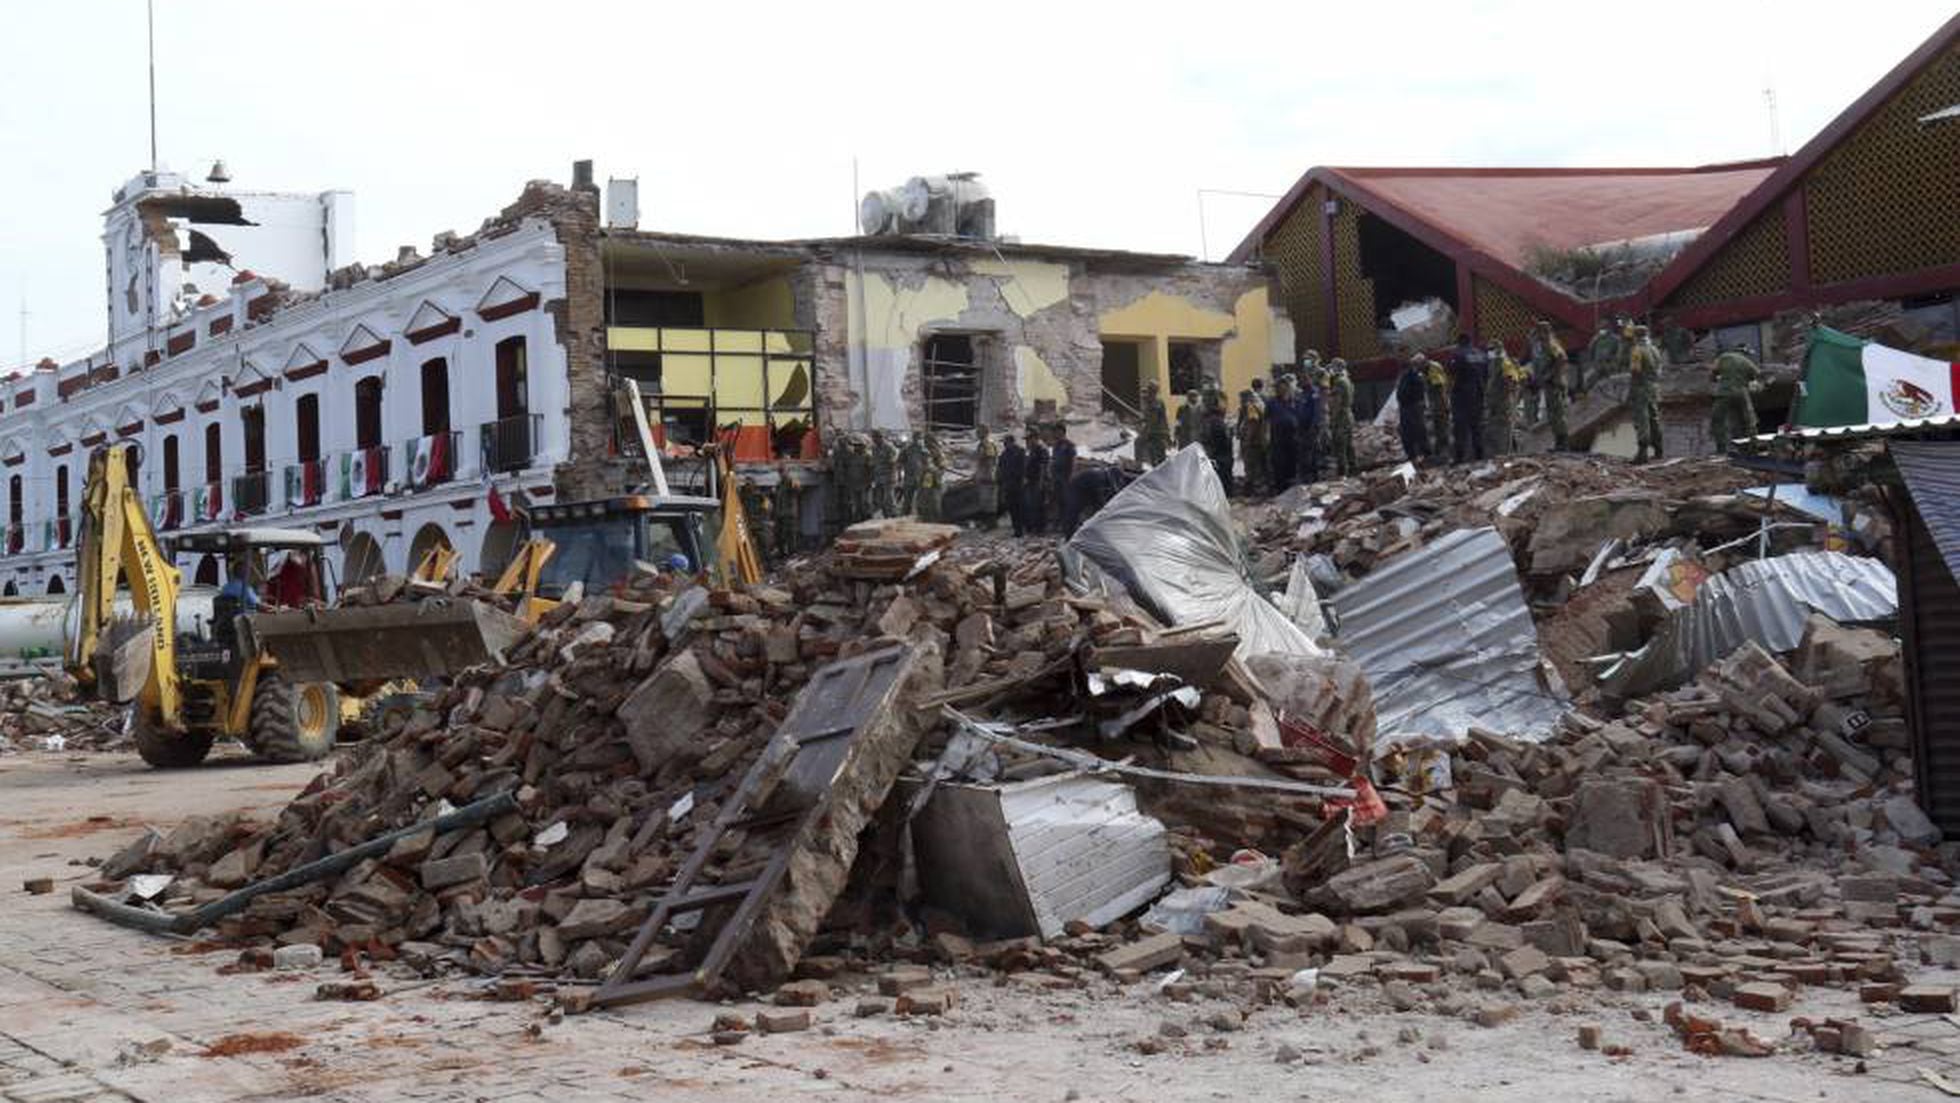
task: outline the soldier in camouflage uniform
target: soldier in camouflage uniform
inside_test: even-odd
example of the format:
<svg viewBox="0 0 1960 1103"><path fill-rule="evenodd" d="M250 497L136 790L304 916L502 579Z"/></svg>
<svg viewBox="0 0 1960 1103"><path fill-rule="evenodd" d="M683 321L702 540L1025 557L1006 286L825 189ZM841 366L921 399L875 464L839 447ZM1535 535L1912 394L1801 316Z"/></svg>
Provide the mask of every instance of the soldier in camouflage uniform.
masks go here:
<svg viewBox="0 0 1960 1103"><path fill-rule="evenodd" d="M787 463L779 459L777 463L777 481L772 492L772 513L775 529L775 542L778 552L785 557L795 554L800 548L800 531L801 493L800 488L790 475Z"/></svg>
<svg viewBox="0 0 1960 1103"><path fill-rule="evenodd" d="M1240 455L1244 468L1244 482L1241 488L1241 494L1252 496L1269 490L1271 484L1269 458L1270 443L1265 402L1254 390L1247 388L1240 392L1236 431L1238 437Z"/></svg>
<svg viewBox="0 0 1960 1103"><path fill-rule="evenodd" d="M1568 359L1567 353L1556 337L1549 321L1540 320L1535 324L1531 340L1531 371L1544 402L1555 451L1563 451L1568 449L1567 395L1564 381Z"/></svg>
<svg viewBox="0 0 1960 1103"><path fill-rule="evenodd" d="M914 504L919 518L924 521L938 521L941 515L941 495L945 466L945 452L936 434L928 429L923 435L922 451L924 459L918 490Z"/></svg>
<svg viewBox="0 0 1960 1103"><path fill-rule="evenodd" d="M977 436L974 455L974 481L979 493L979 514L977 519L982 527L992 529L995 525L1001 508L997 478L997 467L1002 445L993 439L988 426L980 425L976 429Z"/></svg>
<svg viewBox="0 0 1960 1103"><path fill-rule="evenodd" d="M909 437L899 454L898 511L902 514L912 514L916 509L916 499L922 481L925 464L925 454L920 435L915 433Z"/></svg>
<svg viewBox="0 0 1960 1103"><path fill-rule="evenodd" d="M871 451L864 437L855 433L850 435L842 454L841 485L845 500L844 519L847 526L870 518L871 513L871 498L870 491L872 475Z"/></svg>
<svg viewBox="0 0 1960 1103"><path fill-rule="evenodd" d="M1664 455L1662 428L1660 421L1658 391L1663 365L1663 353L1650 339L1645 324L1632 327L1632 345L1628 353L1629 377L1627 405L1634 424L1637 443L1635 463L1646 463L1649 458L1658 459Z"/></svg>
<svg viewBox="0 0 1960 1103"><path fill-rule="evenodd" d="M1171 439L1168 415L1156 381L1152 380L1144 382L1142 393L1142 424L1139 442L1138 458L1145 464L1154 465L1162 463L1166 457Z"/></svg>
<svg viewBox="0 0 1960 1103"><path fill-rule="evenodd" d="M1176 429L1175 442L1178 449L1186 447L1199 439L1203 413L1202 397L1199 391L1191 390L1185 394L1183 404L1176 416Z"/></svg>
<svg viewBox="0 0 1960 1103"><path fill-rule="evenodd" d="M1430 454L1446 464L1452 451L1452 433L1451 380L1447 367L1432 359L1427 359L1425 370L1425 379L1427 387L1427 410L1429 421L1429 442Z"/></svg>
<svg viewBox="0 0 1960 1103"><path fill-rule="evenodd" d="M1486 391L1484 430L1488 452L1493 455L1507 455L1516 451L1516 435L1521 386L1523 376L1519 365L1511 358L1502 341L1492 339L1486 349L1490 364L1489 384Z"/></svg>
<svg viewBox="0 0 1960 1103"><path fill-rule="evenodd" d="M882 517L893 517L899 515L897 489L899 452L882 429L873 429L870 452L871 483L870 487L871 507Z"/></svg>
<svg viewBox="0 0 1960 1103"><path fill-rule="evenodd" d="M1329 381L1326 400L1328 405L1327 420L1332 457L1338 473L1343 476L1355 474L1358 470L1354 439L1355 425L1353 406L1354 390L1344 359L1337 357L1329 364Z"/></svg>
<svg viewBox="0 0 1960 1103"><path fill-rule="evenodd" d="M1732 439L1756 435L1758 426L1752 395L1761 389L1760 369L1750 355L1750 349L1745 345L1723 351L1711 366L1711 375L1717 385L1711 412L1711 430L1717 453L1727 453Z"/></svg>
<svg viewBox="0 0 1960 1103"><path fill-rule="evenodd" d="M1611 373L1619 361L1621 343L1614 321L1602 320L1582 359L1572 363L1573 385L1570 393L1575 397L1585 394L1589 378L1593 383Z"/></svg>

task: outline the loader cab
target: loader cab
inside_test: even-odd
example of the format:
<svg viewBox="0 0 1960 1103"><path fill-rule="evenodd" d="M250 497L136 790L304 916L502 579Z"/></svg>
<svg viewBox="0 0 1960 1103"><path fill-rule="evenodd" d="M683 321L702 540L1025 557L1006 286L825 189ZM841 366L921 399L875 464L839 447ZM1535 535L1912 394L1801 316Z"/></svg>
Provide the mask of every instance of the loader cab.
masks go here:
<svg viewBox="0 0 1960 1103"><path fill-rule="evenodd" d="M540 596L559 600L574 581L588 594L603 593L631 576L637 560L662 570L682 569L690 575L710 570L716 565L716 532L720 503L714 498L679 495L629 495L592 501L533 507L530 516L532 532L550 539L557 547L538 580Z"/></svg>
<svg viewBox="0 0 1960 1103"><path fill-rule="evenodd" d="M231 678L239 655L236 620L239 615L260 609L300 607L325 604L329 600L323 539L311 531L286 529L252 528L182 534L165 541L170 555L212 555L226 565L226 582L212 602L210 622L180 626L180 662L190 677Z"/></svg>

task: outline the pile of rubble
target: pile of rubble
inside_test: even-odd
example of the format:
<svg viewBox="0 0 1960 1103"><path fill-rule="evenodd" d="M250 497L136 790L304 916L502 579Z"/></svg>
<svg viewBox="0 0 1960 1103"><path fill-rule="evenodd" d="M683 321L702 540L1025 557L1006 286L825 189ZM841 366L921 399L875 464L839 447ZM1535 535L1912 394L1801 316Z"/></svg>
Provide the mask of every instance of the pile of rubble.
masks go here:
<svg viewBox="0 0 1960 1103"><path fill-rule="evenodd" d="M31 750L53 751L125 749L130 745L122 723L121 710L77 697L73 680L58 670L51 670L0 681L0 753Z"/></svg>
<svg viewBox="0 0 1960 1103"><path fill-rule="evenodd" d="M1145 617L1096 599L1062 596L1050 544L944 549L950 535L899 522L905 532L858 536L817 560L794 563L771 585L711 592L666 575L646 575L620 592L558 607L500 666L472 671L393 733L359 747L267 825L236 817L193 817L165 836L151 832L104 865L104 876L125 882L134 874L175 874L151 901L168 912L203 905L252 880L270 877L498 792L515 792L517 809L473 830L411 833L382 855L324 880L261 897L217 925L221 936L318 945L333 953L444 958L487 973L531 969L595 979L617 958L634 929L770 740L796 694L822 664L908 640L921 658L909 705L1052 696L1078 648L1142 644L1155 629ZM859 575L891 576L898 555L947 560L904 584L865 581ZM706 873L733 875L718 859Z"/></svg>
<svg viewBox="0 0 1960 1103"><path fill-rule="evenodd" d="M498 665L469 671L425 709L347 756L269 824L202 816L139 840L105 864L93 889L178 917L285 876L213 924L254 969L315 946L352 966L389 958L501 977L521 994L544 982L614 986L726 965L724 990L768 989L800 974L781 1002L809 1004L840 971L906 961L890 992L918 1013L943 1013L950 998L918 964L1026 975L1035 986L1184 969L1160 988L1174 1000L1198 986L1260 1000L1358 999L1500 1022L1524 999L1658 989L1776 1010L1803 984L1857 985L1864 999L1930 1007L1954 993L1901 986L1914 955L1960 960L1960 907L1933 828L1912 800L1898 646L1886 635L1813 616L1782 656L1749 643L1669 692L1571 709L1536 742L1472 726L1460 740L1382 731L1361 665L1311 647L1245 657L1229 622L1162 623L1156 589L1092 586L1045 541L954 541L952 529L903 521L871 523L760 585L712 591L665 573L557 608ZM1448 478L1403 470L1300 491L1255 514L1256 577L1277 578L1312 556L1322 593L1474 524L1501 563L1507 546L1542 616L1601 585L1603 542L1719 541L1756 530L1763 508L1727 467L1690 463L1639 468L1564 457L1516 460ZM970 891L966 862L1012 861L1019 800L1044 807L1042 845L1087 847L1089 873L1055 894L1024 868L1016 897ZM1769 1051L1757 1038L1686 1011L1674 1016L1686 1045L1701 1052ZM486 821L438 831L457 814L507 794ZM1856 1024L1836 1024L1817 1043L1857 1048ZM312 863L371 848L314 879ZM740 928L726 955L709 945L722 928Z"/></svg>
<svg viewBox="0 0 1960 1103"><path fill-rule="evenodd" d="M1687 460L1640 466L1591 455L1513 456L1472 468L1420 469L1410 465L1376 467L1356 477L1297 487L1267 502L1241 507L1241 519L1261 557L1259 576L1275 577L1294 554L1324 556L1340 577L1360 577L1398 555L1420 548L1446 532L1492 524L1510 541L1526 581L1547 581L1583 572L1604 539L1696 538L1713 545L1753 532L1767 509L1780 509L1738 492L1760 479L1718 460Z"/></svg>

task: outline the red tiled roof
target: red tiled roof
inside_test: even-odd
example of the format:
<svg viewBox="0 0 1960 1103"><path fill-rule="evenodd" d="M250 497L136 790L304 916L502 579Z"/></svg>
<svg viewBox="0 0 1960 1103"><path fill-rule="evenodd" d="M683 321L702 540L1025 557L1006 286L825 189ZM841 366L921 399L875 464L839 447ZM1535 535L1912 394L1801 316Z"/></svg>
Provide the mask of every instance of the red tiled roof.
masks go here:
<svg viewBox="0 0 1960 1103"><path fill-rule="evenodd" d="M1510 266L1523 268L1535 246L1563 250L1585 245L1708 227L1772 173L1782 160L1771 160L1685 169L1458 169L1330 168L1325 173L1394 207L1439 232Z"/></svg>

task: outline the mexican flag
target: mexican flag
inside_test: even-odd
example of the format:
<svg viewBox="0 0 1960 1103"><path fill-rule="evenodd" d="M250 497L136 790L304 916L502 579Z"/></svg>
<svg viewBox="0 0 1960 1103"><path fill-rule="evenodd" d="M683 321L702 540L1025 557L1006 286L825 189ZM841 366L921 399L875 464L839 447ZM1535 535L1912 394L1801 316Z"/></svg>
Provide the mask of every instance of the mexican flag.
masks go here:
<svg viewBox="0 0 1960 1103"><path fill-rule="evenodd" d="M1812 331L1805 363L1802 392L1794 420L1802 428L1891 423L1908 420L1950 416L1960 412L1960 364L1937 360L1880 345L1822 326Z"/></svg>

